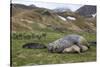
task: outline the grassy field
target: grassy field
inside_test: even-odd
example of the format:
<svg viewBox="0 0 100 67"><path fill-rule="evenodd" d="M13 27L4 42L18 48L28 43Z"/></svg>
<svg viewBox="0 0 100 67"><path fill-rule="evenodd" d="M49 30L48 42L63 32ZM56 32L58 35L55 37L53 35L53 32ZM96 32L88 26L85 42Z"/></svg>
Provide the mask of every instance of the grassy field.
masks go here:
<svg viewBox="0 0 100 67"><path fill-rule="evenodd" d="M59 53L49 53L47 49L26 49L22 48L22 44L23 45L26 43L32 42L36 42L41 43L46 45L51 42L55 41L55 40L60 38L68 34L74 33L76 32L68 32L62 33L58 32L60 33L56 32L47 32L49 33L45 33L47 34L46 38L41 38L40 40L35 38L29 39L24 39L20 40L18 39L14 39L12 38L11 48L12 52L12 65L15 66L21 66L32 65L36 65L51 64L62 64L69 63L84 62L91 62L96 61L96 46L91 46L91 48L86 52L80 54L74 53L65 53L67 54ZM79 34L83 36L89 41L97 40L96 39L96 35L91 33L87 33L83 32L85 33L76 33Z"/></svg>

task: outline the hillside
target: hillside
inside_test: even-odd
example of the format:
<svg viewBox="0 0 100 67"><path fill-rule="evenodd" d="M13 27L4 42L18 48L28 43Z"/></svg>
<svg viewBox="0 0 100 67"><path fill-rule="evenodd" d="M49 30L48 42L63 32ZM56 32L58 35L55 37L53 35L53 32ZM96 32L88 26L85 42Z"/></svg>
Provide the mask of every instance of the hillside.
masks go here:
<svg viewBox="0 0 100 67"><path fill-rule="evenodd" d="M61 32L72 31L81 32L79 31L91 32L95 32L96 28L96 25L95 20L91 21L92 20L89 20L93 18L86 18L76 13L67 11L63 12L55 12L52 10L48 10L50 9L36 7L34 4L34 6L32 5L33 6L28 6L20 4L12 4L11 6L12 16L11 14L12 27L12 31L17 32L27 31L31 32L48 31L57 31ZM74 20L70 19L67 17L72 17L76 19Z"/></svg>

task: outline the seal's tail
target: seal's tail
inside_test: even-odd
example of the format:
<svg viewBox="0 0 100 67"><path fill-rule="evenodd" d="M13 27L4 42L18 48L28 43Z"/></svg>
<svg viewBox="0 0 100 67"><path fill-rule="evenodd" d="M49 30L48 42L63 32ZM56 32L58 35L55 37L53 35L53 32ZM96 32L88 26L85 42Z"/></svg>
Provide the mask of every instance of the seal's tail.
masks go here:
<svg viewBox="0 0 100 67"><path fill-rule="evenodd" d="M27 43L23 45L22 48L26 48L37 49L42 49L47 48L44 44L34 43Z"/></svg>

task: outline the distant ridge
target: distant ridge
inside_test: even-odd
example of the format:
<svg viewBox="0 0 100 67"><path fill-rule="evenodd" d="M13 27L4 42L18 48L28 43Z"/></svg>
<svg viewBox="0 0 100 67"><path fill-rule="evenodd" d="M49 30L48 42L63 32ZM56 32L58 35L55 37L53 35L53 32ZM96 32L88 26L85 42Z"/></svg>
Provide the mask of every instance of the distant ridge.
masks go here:
<svg viewBox="0 0 100 67"><path fill-rule="evenodd" d="M38 8L34 5L33 4L28 6L23 4L11 4L11 7L16 8L28 9Z"/></svg>
<svg viewBox="0 0 100 67"><path fill-rule="evenodd" d="M77 10L75 11L78 13L83 16L90 17L94 14L96 14L96 6L92 5L85 5L81 7Z"/></svg>

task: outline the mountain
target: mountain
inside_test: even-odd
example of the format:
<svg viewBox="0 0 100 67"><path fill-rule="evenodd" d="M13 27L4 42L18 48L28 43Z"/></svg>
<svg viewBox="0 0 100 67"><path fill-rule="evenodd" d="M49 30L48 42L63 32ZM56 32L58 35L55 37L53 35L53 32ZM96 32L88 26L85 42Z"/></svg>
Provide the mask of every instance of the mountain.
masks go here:
<svg viewBox="0 0 100 67"><path fill-rule="evenodd" d="M72 31L81 32L83 31L88 32L95 32L96 28L96 26L95 17L94 19L92 18L85 18L81 16L76 13L67 11L65 12L57 12L57 13L52 10L50 10L45 8L41 8L31 5L33 6L28 6L21 4L21 5L20 7L18 3L17 5L15 4L13 4L11 5L12 9L11 7L12 12L11 17L12 31L15 32L21 32L25 31L32 32L38 32L43 31L48 32L52 31L50 32L57 32L55 31L60 32ZM76 20L71 20L66 18L69 17L75 17ZM12 6L16 5L16 7L14 7ZM23 6L25 7L22 7Z"/></svg>
<svg viewBox="0 0 100 67"><path fill-rule="evenodd" d="M96 14L96 6L92 5L85 5L81 7L77 10L76 9L76 13L78 13L83 16L90 17L92 17L93 14Z"/></svg>
<svg viewBox="0 0 100 67"><path fill-rule="evenodd" d="M13 8L17 8L15 9L19 8L24 9L29 9L38 8L34 5L33 4L28 6L23 4L11 4L12 9Z"/></svg>
<svg viewBox="0 0 100 67"><path fill-rule="evenodd" d="M72 11L68 8L57 8L52 10L55 12L67 12L65 11L70 12Z"/></svg>
<svg viewBox="0 0 100 67"><path fill-rule="evenodd" d="M11 13L13 16L17 14L18 13L25 11L30 10L37 8L35 5L29 5L29 6L22 4L12 4L10 5L11 11Z"/></svg>

